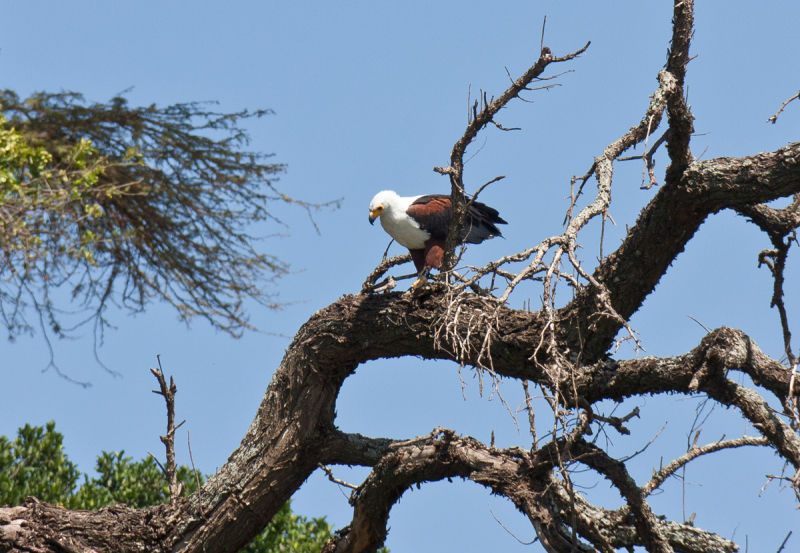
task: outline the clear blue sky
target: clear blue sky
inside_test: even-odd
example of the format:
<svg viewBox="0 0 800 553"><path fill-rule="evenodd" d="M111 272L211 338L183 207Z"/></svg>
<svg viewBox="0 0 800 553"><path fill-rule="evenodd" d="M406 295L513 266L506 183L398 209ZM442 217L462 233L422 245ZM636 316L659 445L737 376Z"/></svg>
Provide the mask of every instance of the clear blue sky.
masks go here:
<svg viewBox="0 0 800 553"><path fill-rule="evenodd" d="M466 125L468 87L499 95L509 83L505 67L516 77L537 59L543 16L548 16L545 43L559 56L593 41L585 57L550 71L573 70L557 80L563 86L528 95L535 103L515 102L497 118L504 126L524 129L510 134L490 129L472 146L465 180L472 189L501 173L508 177L481 195L509 221L505 236L468 251L475 264L518 251L560 231L571 175L584 173L604 147L640 121L664 62L670 34L670 2L227 2L6 2L0 3L0 71L2 86L26 95L39 90L83 92L89 100L103 101L132 86L127 96L133 104L218 100L222 110L273 108L277 114L248 124L255 150L276 153L275 161L289 165L278 186L289 195L313 202L345 198L340 210L316 213L319 236L300 209L275 208L289 228L270 227L263 232L289 234L264 241L263 249L290 262L296 272L274 288L289 305L278 313L254 307L251 321L267 332L291 335L311 314L347 293L356 293L389 242L382 229L367 224L367 205L377 190L393 189L404 195L449 191L448 179L432 172L433 165L447 165L450 149ZM19 426L56 420L70 458L88 472L101 450L124 450L138 460L150 451L163 458L164 407L148 369L160 354L166 372L176 376L178 416L191 432L194 461L207 474L223 464L247 429L289 339L252 333L236 341L198 321L188 330L166 306L154 305L142 316L117 315L99 355L120 377L111 377L93 360L91 336L55 343L57 363L71 377L94 384L86 390L41 370L49 358L41 334L0 345L0 434L14 435ZM800 85L799 4L789 1L760 3L700 0L697 6L695 40L688 74L689 96L696 118L693 152L704 157L753 155L798 140L800 104L791 104L775 126L764 122ZM633 320L649 355L678 355L694 347L705 332L688 314L710 327L741 327L773 358L783 356L777 313L769 308L771 282L767 269L757 269L757 253L770 245L755 227L726 212L710 218ZM530 445L497 399L481 398L468 371L465 402L455 364L407 359L364 365L345 385L337 407L340 428L369 435L409 438L443 425L486 442L494 429L498 446ZM697 461L687 469L686 516L697 510L696 524L762 551L776 551L787 531L800 525L792 495L773 484L759 497L765 474L778 474L782 465L769 450L725 453ZM408 493L393 511L388 545L393 551L541 551L540 545L523 546L501 528L490 511L523 541L534 539L531 526L509 503L472 484L433 484ZM667 423L662 435L631 466L638 483L683 451L698 400L673 397L630 400L621 410L639 405L643 419L631 421L632 437L612 436L611 453L622 456L640 449ZM639 191L640 164L617 164L611 212L618 226L606 230L606 252L614 248L654 191ZM316 473L295 497L296 511L311 516L325 515L339 528L351 519L344 492ZM717 409L703 427L700 443L741 435L747 426L738 413ZM652 502L656 512L681 520L683 488L673 479ZM621 500L599 477L583 476L589 500L612 506ZM790 258L786 294L796 324L800 313L798 256ZM598 229L590 227L581 240L587 265L597 256ZM514 407L521 399L519 383L506 381L500 389ZM512 299L517 308L529 295L535 305L541 292L531 286ZM358 482L366 472L339 468L338 477ZM183 431L178 462L189 463Z"/></svg>

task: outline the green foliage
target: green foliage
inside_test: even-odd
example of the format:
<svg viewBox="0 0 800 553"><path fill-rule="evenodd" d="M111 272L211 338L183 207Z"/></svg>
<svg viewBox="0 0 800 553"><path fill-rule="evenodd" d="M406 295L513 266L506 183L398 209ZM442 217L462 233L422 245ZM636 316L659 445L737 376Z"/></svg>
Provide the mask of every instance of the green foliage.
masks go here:
<svg viewBox="0 0 800 553"><path fill-rule="evenodd" d="M63 436L54 430L55 423L50 421L45 428L26 425L19 429L17 438L13 441L4 436L0 436L0 505L18 505L28 496L34 496L44 501L61 504L71 495L80 475L75 465L68 460L63 450Z"/></svg>
<svg viewBox="0 0 800 553"><path fill-rule="evenodd" d="M305 208L318 207L293 200L273 187L282 165L266 163L270 156L245 150L250 138L238 125L241 120L266 115L269 111L220 113L207 109L207 104L190 103L163 107L131 107L123 97L114 98L108 103L89 103L76 93L38 94L23 100L9 90L0 91L0 256L0 273L5 285L0 291L0 314L11 337L34 329L25 317L28 307L58 335L65 334L64 309L53 304L52 286L67 287L79 312L72 322L91 323L101 332L108 324L103 311L112 303L137 313L155 298L171 303L186 322L197 316L207 319L213 326L236 335L249 326L242 302L249 297L269 307L276 307L273 297L263 291L264 283L287 273L287 266L276 257L256 252L249 230L255 222L277 221L266 208L274 202L298 204Z"/></svg>
<svg viewBox="0 0 800 553"><path fill-rule="evenodd" d="M332 526L326 522L324 517L309 520L292 512L289 501L278 512L265 530L239 552L246 553L285 552L314 553L320 551L332 534Z"/></svg>
<svg viewBox="0 0 800 553"><path fill-rule="evenodd" d="M169 487L160 468L151 456L137 462L132 462L132 457L124 457L124 451L118 452L103 452L98 458L95 470L99 473L99 477L90 479L84 474L84 482L76 492L68 497L65 505L72 509L84 509L95 510L111 504L124 503L132 507L141 508L169 502ZM185 492L190 493L197 490L197 478L202 483L204 479L200 476L196 477L189 467L182 465L177 469L177 478L183 483Z"/></svg>
<svg viewBox="0 0 800 553"><path fill-rule="evenodd" d="M0 113L0 182L4 196L11 194L19 195L23 193L22 184L39 179L47 166L52 162L52 156L42 148L33 148L25 142L21 134L12 129L5 128L6 118Z"/></svg>
<svg viewBox="0 0 800 553"><path fill-rule="evenodd" d="M83 484L75 491L76 485L81 475L76 466L69 461L63 450L63 435L55 430L55 422L49 422L45 428L27 425L19 430L18 437L13 441L0 435L0 506L21 504L27 496L34 496L43 501L62 505L68 508L94 510L116 503L124 503L132 507L141 508L168 502L169 488L161 470L151 456L135 463L122 452L104 452L98 457L96 469L100 476L90 478L83 474ZM292 512L289 501L284 505L264 531L241 551L249 553L318 552L331 536L332 528L323 517L310 520ZM184 493L196 492L198 479L202 485L204 479L184 464L178 468L178 479L184 486Z"/></svg>
<svg viewBox="0 0 800 553"><path fill-rule="evenodd" d="M70 236L69 227L85 219L94 219L103 215L103 210L97 202L98 193L109 195L118 192L114 186L99 186L100 176L112 165L100 156L89 140L81 139L70 149L63 152L63 162L55 164L54 156L43 147L30 145L19 131L7 127L5 115L0 114L0 217L0 244L6 252L4 267L0 266L0 273L14 274L29 271L36 266L36 261L40 256L47 260L48 248L52 249L49 259L53 260L61 256L85 261L95 267L94 257L91 246L96 238L90 229L76 239ZM70 215L70 210L78 211Z"/></svg>

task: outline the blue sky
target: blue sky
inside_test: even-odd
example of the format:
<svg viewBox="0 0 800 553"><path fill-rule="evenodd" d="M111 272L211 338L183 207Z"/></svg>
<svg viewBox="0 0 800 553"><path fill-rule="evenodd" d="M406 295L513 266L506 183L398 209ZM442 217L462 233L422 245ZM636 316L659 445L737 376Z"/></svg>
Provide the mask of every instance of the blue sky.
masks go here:
<svg viewBox="0 0 800 553"><path fill-rule="evenodd" d="M557 79L562 86L528 95L534 103L513 102L497 119L505 126L523 128L511 134L488 128L470 149L465 181L472 190L501 173L508 177L481 194L509 223L505 237L468 250L474 265L517 251L560 232L572 175L584 173L604 147L640 121L664 63L670 35L671 5L667 2L202 2L6 2L0 3L0 71L2 86L20 92L73 90L101 102L126 89L132 104L217 100L222 110L272 108L276 114L248 124L254 150L270 152L289 169L277 185L289 195L316 203L343 197L342 208L315 213L319 236L301 210L277 205L275 211L289 226L257 229L288 236L267 239L261 247L289 262L295 272L273 288L288 305L279 312L252 307L252 322L266 332L290 335L317 310L357 290L388 244L384 231L367 223L367 204L377 191L391 188L403 195L450 191L448 180L431 169L448 163L449 152L466 125L468 88L498 95L508 84L507 70L516 77L537 59L543 18L547 16L545 43L561 56L593 41L585 56L549 72L573 71ZM143 315L116 314L99 356L122 377L111 377L93 359L91 335L55 343L57 363L71 377L94 384L85 390L44 371L49 356L41 334L0 345L3 398L0 408L0 434L13 435L19 426L56 420L70 458L87 471L100 451L124 449L135 458L161 453L165 411L149 371L159 353L166 371L176 376L179 420L187 419L195 462L204 473L222 465L245 432L289 339L253 332L236 341L198 321L187 329L165 305L154 305ZM764 121L798 89L800 6L790 1L764 3L699 1L687 88L696 119L693 153L704 158L755 154L798 140L800 104L791 104L774 126ZM754 226L723 212L708 220L632 321L650 356L678 355L694 347L705 332L689 315L711 328L723 325L744 329L769 354L780 359L783 349L777 313L769 308L772 282L766 269L757 269L757 253L770 245ZM465 401L455 364L404 359L364 365L344 386L337 408L340 428L370 435L409 438L442 425L487 442L493 429L500 447L529 444L498 399L481 398L471 373L464 371ZM676 519L697 510L696 524L761 550L776 550L788 530L800 524L790 493L773 484L759 497L765 474L780 472L781 465L770 451L723 453L689 465L685 490L674 480L652 501L655 511ZM473 484L431 484L406 495L392 513L388 546L396 551L542 550L520 544L494 520L492 513L524 542L534 538L529 524L510 504ZM631 421L632 437L612 436L611 452L620 456L639 450L667 423L659 438L631 464L638 483L684 450L698 400L674 396L631 400L622 410L639 405L643 419ZM618 227L606 228L605 251L612 250L655 191L640 191L641 165L627 161L616 166L611 213ZM316 473L296 496L295 509L309 516L326 515L339 528L351 518L344 493ZM747 428L739 414L717 408L703 427L700 443L741 435ZM601 479L585 476L588 498L608 506L621 500ZM797 258L790 256L787 292L791 316L799 312ZM584 262L590 265L598 253L599 228L589 227L581 238ZM512 297L512 307L538 300L540 291L531 285ZM522 398L519 384L509 380L500 388L514 408ZM336 476L359 482L365 470L340 468ZM179 461L189 463L185 432L180 437Z"/></svg>

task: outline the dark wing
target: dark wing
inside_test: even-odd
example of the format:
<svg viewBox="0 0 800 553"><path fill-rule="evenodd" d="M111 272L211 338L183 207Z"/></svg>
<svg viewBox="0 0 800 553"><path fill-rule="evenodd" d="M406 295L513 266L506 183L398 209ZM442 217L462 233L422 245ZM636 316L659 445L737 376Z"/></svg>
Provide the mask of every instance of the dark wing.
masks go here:
<svg viewBox="0 0 800 553"><path fill-rule="evenodd" d="M448 226L452 218L452 207L449 195L427 195L419 198L408 208L407 212L420 226L424 230L430 233L433 238L445 239ZM496 225L508 223L499 217L498 211L480 202L474 202L470 208L464 227L459 237L459 241L478 244L487 239L503 235Z"/></svg>
<svg viewBox="0 0 800 553"><path fill-rule="evenodd" d="M473 244L478 244L489 238L498 237L502 237L502 233L495 225L508 223L500 217L497 210L479 202L474 202L470 208L464 227L464 229L459 237L460 241L467 242Z"/></svg>

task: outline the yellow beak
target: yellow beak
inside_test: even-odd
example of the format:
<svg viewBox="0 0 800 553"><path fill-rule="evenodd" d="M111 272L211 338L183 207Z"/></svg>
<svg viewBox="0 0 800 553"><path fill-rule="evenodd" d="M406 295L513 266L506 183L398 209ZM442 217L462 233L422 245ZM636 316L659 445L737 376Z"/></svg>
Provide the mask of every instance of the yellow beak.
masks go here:
<svg viewBox="0 0 800 553"><path fill-rule="evenodd" d="M375 212L376 211L370 211L369 220L370 224L374 224L375 220L380 216L380 214Z"/></svg>

